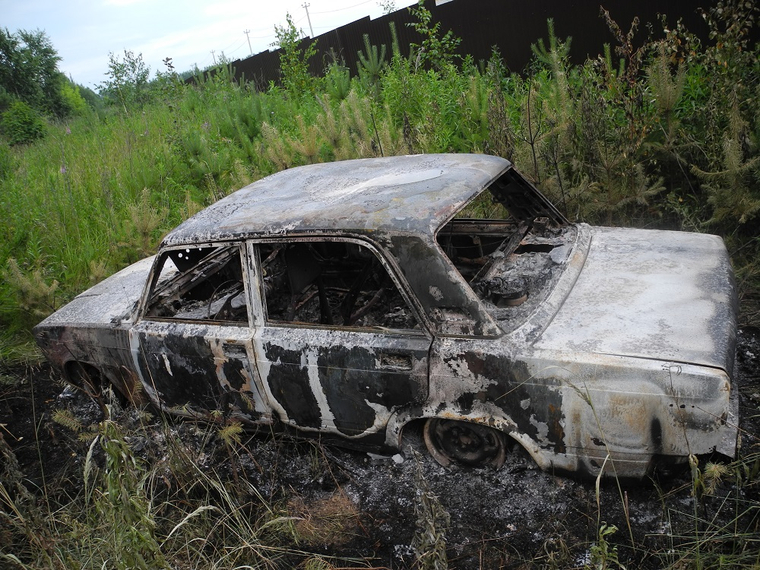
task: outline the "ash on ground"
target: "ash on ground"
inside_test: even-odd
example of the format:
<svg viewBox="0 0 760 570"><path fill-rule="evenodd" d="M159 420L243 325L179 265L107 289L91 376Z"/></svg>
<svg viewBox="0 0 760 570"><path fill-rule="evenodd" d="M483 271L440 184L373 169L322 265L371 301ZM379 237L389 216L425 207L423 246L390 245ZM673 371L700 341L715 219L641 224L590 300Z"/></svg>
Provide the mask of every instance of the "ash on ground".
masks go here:
<svg viewBox="0 0 760 570"><path fill-rule="evenodd" d="M618 529L605 536L621 564L629 568L659 568L676 562L670 558L681 542L693 539L695 524L717 529L736 522L731 505L760 501L756 477L754 485L740 485L730 473L724 475L712 494L696 489L689 471L636 484L605 480L597 491L594 481L580 481L540 471L520 445L514 444L501 470L441 467L427 455L420 433L410 433L402 453L387 458L269 433L238 434L232 445L220 436L220 426L167 419L114 405L114 416L134 453L167 484L156 486L155 493L168 493L177 474L176 452L185 459L188 478L195 472L212 474L233 486L249 488L250 500L274 505L299 521L312 521L301 530L300 550L362 560L375 567L413 568L421 547L421 527L432 522L445 541L449 568L581 568L592 563L600 529ZM44 487L49 501L63 500L81 487L82 471L89 445L61 423L60 410L84 426L95 426L103 419L100 408L80 393L65 387L47 367L5 370L0 387L0 436L16 458L28 489L40 496ZM760 422L760 330L742 329L738 354L740 397L741 456L758 455ZM757 529L758 521L740 521ZM329 516L330 524L319 518Z"/></svg>

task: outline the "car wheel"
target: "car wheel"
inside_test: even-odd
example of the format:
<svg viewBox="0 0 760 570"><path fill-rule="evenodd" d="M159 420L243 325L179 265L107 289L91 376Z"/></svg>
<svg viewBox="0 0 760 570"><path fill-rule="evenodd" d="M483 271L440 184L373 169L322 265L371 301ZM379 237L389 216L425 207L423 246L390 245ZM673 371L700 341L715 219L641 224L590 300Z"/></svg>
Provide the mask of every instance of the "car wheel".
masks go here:
<svg viewBox="0 0 760 570"><path fill-rule="evenodd" d="M497 469L502 466L506 458L506 439L503 433L492 428L475 423L434 418L426 421L424 429L424 439L428 450L434 459L443 466L448 466L453 462L476 467L482 467L489 466Z"/></svg>

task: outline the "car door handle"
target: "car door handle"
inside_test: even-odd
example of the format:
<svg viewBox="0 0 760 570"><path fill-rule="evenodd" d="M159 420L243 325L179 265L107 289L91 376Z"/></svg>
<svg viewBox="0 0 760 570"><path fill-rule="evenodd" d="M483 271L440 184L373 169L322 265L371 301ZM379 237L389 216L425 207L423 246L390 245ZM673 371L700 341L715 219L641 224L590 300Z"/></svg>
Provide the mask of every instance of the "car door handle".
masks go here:
<svg viewBox="0 0 760 570"><path fill-rule="evenodd" d="M411 355L380 353L378 368L384 370L390 370L403 371L412 370L413 366Z"/></svg>

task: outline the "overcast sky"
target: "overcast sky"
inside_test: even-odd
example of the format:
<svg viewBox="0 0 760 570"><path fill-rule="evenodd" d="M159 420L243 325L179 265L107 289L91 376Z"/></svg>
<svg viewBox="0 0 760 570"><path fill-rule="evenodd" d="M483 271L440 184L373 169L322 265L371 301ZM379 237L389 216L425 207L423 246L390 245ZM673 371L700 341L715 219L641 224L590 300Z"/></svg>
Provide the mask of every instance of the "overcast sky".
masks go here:
<svg viewBox="0 0 760 570"><path fill-rule="evenodd" d="M161 61L171 56L176 72L191 70L196 65L202 69L212 64L223 53L230 60L243 58L269 49L275 40L274 25L285 25L286 14L290 13L297 27L310 37L309 22L303 5L307 4L314 37L365 16L378 17L383 13L379 0L250 0L246 2L227 0L0 0L0 25L13 33L19 30L44 30L61 58L58 68L79 84L94 88L104 81L111 52L122 56L125 49L141 55L152 72L167 70ZM396 9L413 4L414 0L395 0ZM244 31L249 29L248 40Z"/></svg>

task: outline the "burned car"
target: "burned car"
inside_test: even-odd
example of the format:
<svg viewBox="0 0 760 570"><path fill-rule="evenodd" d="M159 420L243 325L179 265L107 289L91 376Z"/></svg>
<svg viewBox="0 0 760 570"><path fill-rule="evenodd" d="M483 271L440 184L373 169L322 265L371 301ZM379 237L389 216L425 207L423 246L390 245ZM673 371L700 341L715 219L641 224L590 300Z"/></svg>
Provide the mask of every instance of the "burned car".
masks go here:
<svg viewBox="0 0 760 570"><path fill-rule="evenodd" d="M184 222L164 238L157 255L124 269L79 296L35 327L38 346L71 383L95 391L108 382L129 400L148 401L167 413L207 420L273 426L371 451L397 451L406 428L416 423L432 456L441 464L502 465L512 437L543 469L592 476L599 474L641 478L659 465L672 466L701 453L734 456L737 437L737 394L732 382L736 336L736 298L729 259L723 242L716 236L679 232L599 227L571 223L524 177L503 158L477 155L420 155L316 164L279 172L235 192Z"/></svg>

